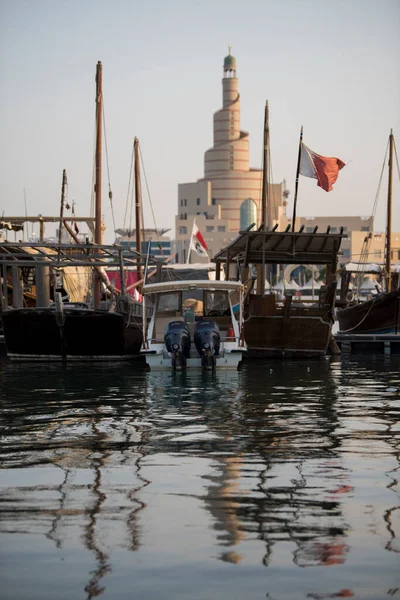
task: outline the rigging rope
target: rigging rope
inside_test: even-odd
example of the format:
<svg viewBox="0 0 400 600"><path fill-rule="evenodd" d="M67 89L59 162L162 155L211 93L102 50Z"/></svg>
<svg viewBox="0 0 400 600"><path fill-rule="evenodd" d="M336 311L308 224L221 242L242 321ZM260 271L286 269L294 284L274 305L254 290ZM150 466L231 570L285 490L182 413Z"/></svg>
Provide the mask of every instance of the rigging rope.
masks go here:
<svg viewBox="0 0 400 600"><path fill-rule="evenodd" d="M95 189L96 167L96 131L97 121L95 116L94 128L93 149L93 162L92 175L91 196L90 213L90 217L94 217L95 205Z"/></svg>
<svg viewBox="0 0 400 600"><path fill-rule="evenodd" d="M113 223L114 231L114 235L116 230L114 210L112 199L112 193L110 179L110 171L109 167L108 148L107 140L106 125L105 117L104 102L104 96L103 98L103 116L102 114L103 119L104 139L105 143L106 161L107 169L109 196L111 211Z"/></svg>
<svg viewBox="0 0 400 600"><path fill-rule="evenodd" d="M371 229L372 223L372 219L371 219L369 227L367 234L364 239L361 251L359 264L357 270L357 275L360 275L362 272L362 264L365 264L367 262L369 255L370 243L372 239L372 233ZM374 201L371 217L374 219L375 217L378 201L380 193L384 170L388 154L389 146L389 140L388 142L383 162L377 190ZM361 277L357 277L357 296L360 297L361 281Z"/></svg>
<svg viewBox="0 0 400 600"><path fill-rule="evenodd" d="M126 228L127 221L128 205L129 205L130 189L132 184L133 186L132 181L133 177L132 176L133 172L134 154L134 145L132 145L132 151L130 169L128 185L128 189L127 193L125 209L124 221L123 224L124 228Z"/></svg>
<svg viewBox="0 0 400 600"><path fill-rule="evenodd" d="M399 180L400 180L400 170L398 157L397 152L397 150L394 138L393 137L394 153L395 155L397 168Z"/></svg>
<svg viewBox="0 0 400 600"><path fill-rule="evenodd" d="M377 299L377 297L376 297L371 300L371 304L367 312L361 320L353 327L342 331L342 333L347 333L352 331L360 326L368 316L372 309Z"/></svg>
<svg viewBox="0 0 400 600"><path fill-rule="evenodd" d="M160 241L157 228L154 210L149 188L146 172L144 164L143 157L140 144L139 145L139 150L141 163L146 186L147 194L149 199L150 207L153 219L154 227L157 237L158 245L162 255L163 254L164 254ZM142 209L143 211L143 206ZM144 219L143 222L144 224Z"/></svg>
<svg viewBox="0 0 400 600"><path fill-rule="evenodd" d="M128 244L128 249L130 246L130 244L132 232L132 217L134 202L135 202L134 195L134 186L132 182L132 186L131 191L132 195L130 207L129 229L128 234L129 239Z"/></svg>

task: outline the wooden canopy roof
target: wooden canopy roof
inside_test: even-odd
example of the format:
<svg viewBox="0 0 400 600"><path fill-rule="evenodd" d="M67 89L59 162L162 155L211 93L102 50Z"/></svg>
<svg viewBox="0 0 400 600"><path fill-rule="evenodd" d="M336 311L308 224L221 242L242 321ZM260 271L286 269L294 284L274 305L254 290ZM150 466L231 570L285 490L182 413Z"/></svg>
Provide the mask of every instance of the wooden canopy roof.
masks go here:
<svg viewBox="0 0 400 600"><path fill-rule="evenodd" d="M277 231L275 227L272 231L247 230L240 232L238 237L214 256L213 260L217 263L222 263L234 261L241 263L246 267L249 263L256 264L327 264L336 262L342 239L347 237L342 228L339 233L330 233L330 227L323 233L317 233L317 227L307 234L302 226L299 231Z"/></svg>

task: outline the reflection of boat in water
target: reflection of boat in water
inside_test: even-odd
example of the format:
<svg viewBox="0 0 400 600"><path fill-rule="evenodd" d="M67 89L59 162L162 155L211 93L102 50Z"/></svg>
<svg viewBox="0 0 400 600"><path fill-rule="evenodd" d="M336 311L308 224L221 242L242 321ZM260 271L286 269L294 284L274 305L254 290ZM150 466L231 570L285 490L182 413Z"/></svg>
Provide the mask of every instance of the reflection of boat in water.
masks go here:
<svg viewBox="0 0 400 600"><path fill-rule="evenodd" d="M146 507L140 493L150 482L142 473L149 428L141 425L147 418L148 407L138 390L146 375L127 376L126 369L115 364L105 371L98 365L88 365L83 368L72 365L63 368L56 364L38 365L32 372L22 363L6 363L4 370L0 368L1 384L9 390L20 377L17 394L9 391L15 411L22 417L13 419L8 444L2 445L2 462L6 468L1 487L1 533L44 535L60 551L55 559L55 551L51 550L51 561L63 560L72 547L78 558L85 583L78 592L71 592L70 597L85 597L89 600L102 595L106 590L105 581L114 568L113 549L137 551L141 545L140 514ZM110 409L115 416L118 427L109 427ZM76 589L76 581L70 573L71 589ZM14 467L18 469L18 480L12 476ZM133 380L136 384L135 397L131 393ZM34 543L41 549L43 544L39 538ZM23 426L25 416L29 421L28 427ZM49 573L48 582L54 581ZM121 406L121 394L125 396ZM29 394L29 403L24 403Z"/></svg>
<svg viewBox="0 0 400 600"><path fill-rule="evenodd" d="M215 368L237 368L246 352L246 346L242 337L242 313L243 285L237 282L201 280L187 280L143 285L143 314L146 314L148 305L152 303L153 309L152 318L148 324L144 322L144 339L141 354L145 356L150 369L156 369ZM233 310L233 304L239 304L239 311L235 314Z"/></svg>
<svg viewBox="0 0 400 600"><path fill-rule="evenodd" d="M385 540L390 541L387 550L396 550L396 470L397 461L395 391L385 403L382 390L397 380L397 372L379 379L379 394L360 407L359 392L353 403L348 399L348 389L369 393L365 376L362 389L342 377L342 363L280 362L266 366L256 362L245 363L241 371L217 370L158 371L135 373L121 367L107 373L99 368L49 367L46 380L37 368L29 379L21 364L5 363L0 369L3 412L0 424L8 428L2 444L2 458L6 467L16 467L2 496L1 531L9 533L21 556L33 542L41 552L39 534L47 534L54 543L49 552L52 564L58 564L69 551L80 561L80 574L68 572L71 563L65 561L64 572L79 589L76 595L94 598L96 593L115 598L121 581L130 595L148 598L167 571L167 597L190 596L178 588L183 582L173 575L185 568L189 587L199 565L208 561L211 570L226 581L227 568L244 588L258 578L257 587L267 585L273 599L282 591L281 563L296 583L304 576L302 595L316 598L345 597L343 591L351 587L347 574L337 585L337 570L345 574L364 551L353 547L353 539L366 539L368 554L383 558ZM365 496L353 493L354 478L367 484L371 466L370 444L363 429L356 438L349 422L364 410L368 420L377 417L394 429L370 431L377 443L376 473L384 500L375 502L368 515ZM46 585L50 583L41 563L33 563ZM352 365L345 376L356 379L361 372ZM377 375L368 365L363 373ZM355 439L355 453L348 452ZM216 588L208 596L219 597Z"/></svg>

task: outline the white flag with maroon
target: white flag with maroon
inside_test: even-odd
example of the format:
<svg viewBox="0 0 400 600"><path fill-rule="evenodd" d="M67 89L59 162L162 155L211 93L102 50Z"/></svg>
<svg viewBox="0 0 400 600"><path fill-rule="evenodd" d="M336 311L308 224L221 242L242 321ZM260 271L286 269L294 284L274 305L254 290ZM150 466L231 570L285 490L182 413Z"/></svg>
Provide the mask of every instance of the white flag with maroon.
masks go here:
<svg viewBox="0 0 400 600"><path fill-rule="evenodd" d="M198 255L209 258L207 253L208 247L199 229L194 220L193 227L190 241L189 250L194 250Z"/></svg>

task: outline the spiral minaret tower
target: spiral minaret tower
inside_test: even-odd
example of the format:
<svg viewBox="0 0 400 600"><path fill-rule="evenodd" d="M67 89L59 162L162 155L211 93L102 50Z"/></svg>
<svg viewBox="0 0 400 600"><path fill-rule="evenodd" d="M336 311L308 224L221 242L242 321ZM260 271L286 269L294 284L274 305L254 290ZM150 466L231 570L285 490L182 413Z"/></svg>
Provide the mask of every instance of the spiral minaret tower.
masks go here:
<svg viewBox="0 0 400 600"><path fill-rule="evenodd" d="M238 90L238 80L236 74L236 59L232 56L230 46L229 53L224 59L222 84L223 88L223 108L214 113L214 144L212 148L206 151L204 175L205 179L210 179L224 171L249 171L249 138L248 133L240 130L240 96Z"/></svg>
<svg viewBox="0 0 400 600"><path fill-rule="evenodd" d="M178 184L178 210L176 218L176 236L182 249L181 256L185 255L183 251L188 246L193 220L204 233L211 255L231 241L238 232L253 223L260 224L261 214L262 169L249 167L249 134L240 128L240 98L235 58L229 46L229 54L224 58L222 84L222 108L213 114L213 146L204 153L204 176L195 182ZM272 215L275 222L279 219L283 203L282 184L270 184L269 187L272 206ZM261 150L262 131L260 130L259 142Z"/></svg>

